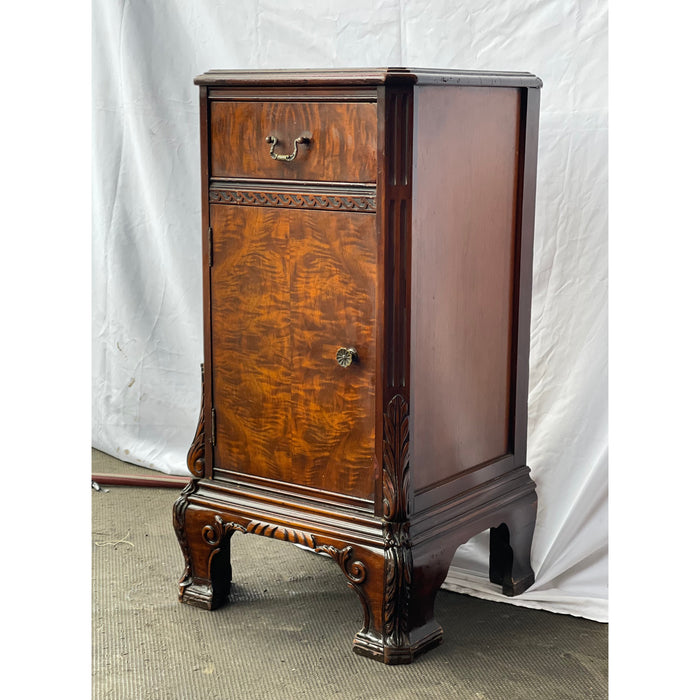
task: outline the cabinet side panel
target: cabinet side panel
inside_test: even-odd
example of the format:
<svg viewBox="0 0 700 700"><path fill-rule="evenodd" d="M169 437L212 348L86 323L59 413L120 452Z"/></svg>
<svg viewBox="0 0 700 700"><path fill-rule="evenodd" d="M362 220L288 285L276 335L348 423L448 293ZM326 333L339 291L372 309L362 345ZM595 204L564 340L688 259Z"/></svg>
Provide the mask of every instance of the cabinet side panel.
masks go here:
<svg viewBox="0 0 700 700"><path fill-rule="evenodd" d="M515 244L520 96L518 89L469 87L419 87L415 109L412 235L411 416L411 456L416 492L509 452L514 252Z"/></svg>

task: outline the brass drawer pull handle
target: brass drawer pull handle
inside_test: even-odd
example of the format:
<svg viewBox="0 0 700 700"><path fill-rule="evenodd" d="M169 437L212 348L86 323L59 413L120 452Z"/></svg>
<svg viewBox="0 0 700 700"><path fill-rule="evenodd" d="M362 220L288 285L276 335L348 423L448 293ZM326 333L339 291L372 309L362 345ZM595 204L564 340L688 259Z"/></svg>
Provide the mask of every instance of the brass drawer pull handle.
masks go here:
<svg viewBox="0 0 700 700"><path fill-rule="evenodd" d="M294 144L294 149L292 153L284 155L273 153L278 140L275 136L266 136L266 142L271 144L270 153L271 157L275 160L290 162L296 158L299 144L307 144L310 142L310 138L302 136L295 139Z"/></svg>
<svg viewBox="0 0 700 700"><path fill-rule="evenodd" d="M358 361L358 354L355 348L346 348L342 347L337 350L336 355L336 359L338 363L341 367L346 368L351 365L353 361Z"/></svg>

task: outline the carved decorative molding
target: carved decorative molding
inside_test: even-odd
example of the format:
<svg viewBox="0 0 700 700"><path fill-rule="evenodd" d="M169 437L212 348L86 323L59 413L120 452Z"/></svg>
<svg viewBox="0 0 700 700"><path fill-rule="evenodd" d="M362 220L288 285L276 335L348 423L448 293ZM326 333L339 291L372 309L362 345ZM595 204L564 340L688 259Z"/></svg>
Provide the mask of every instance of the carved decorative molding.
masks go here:
<svg viewBox="0 0 700 700"><path fill-rule="evenodd" d="M384 417L383 454L383 506L384 522L383 526L385 571L384 620L383 632L386 645L403 648L410 646L408 616L413 564L408 522L410 490L409 445L409 407L405 398L398 393L389 401Z"/></svg>
<svg viewBox="0 0 700 700"><path fill-rule="evenodd" d="M325 553L335 560L348 580L348 584L358 595L363 606L364 616L364 631L369 627L370 619L369 603L361 586L366 577L366 566L360 559L353 559L353 549L350 545L340 549L331 545L317 545L313 535L297 530L287 528L257 520L251 520L246 524L229 521L225 521L220 515L216 514L211 524L205 525L202 529L202 536L205 542L213 549L210 559L220 551L220 546L225 538L236 532L244 534L256 534L310 547L316 553ZM188 576L191 580L191 568Z"/></svg>
<svg viewBox="0 0 700 700"><path fill-rule="evenodd" d="M219 515L215 515L213 524L206 524L202 530L202 537L211 547L217 547L224 536L236 532L257 534L305 546L314 549L316 544L313 536L307 533L255 520L251 520L245 525L234 522L226 522Z"/></svg>
<svg viewBox="0 0 700 700"><path fill-rule="evenodd" d="M329 210L358 211L372 212L376 211L376 198L371 196L352 194L333 195L327 194L308 194L265 191L232 190L226 189L210 189L209 194L209 201L213 203L220 203L240 205L281 207Z"/></svg>
<svg viewBox="0 0 700 700"><path fill-rule="evenodd" d="M363 608L364 618L363 627L360 634L366 633L369 628L371 619L370 606L364 591L361 585L365 580L366 576L366 566L361 560L353 560L353 551L352 547L348 546L340 550L333 546L329 545L321 545L313 549L318 553L325 553L332 557L340 567L344 574L348 580L348 584L355 592L358 596Z"/></svg>
<svg viewBox="0 0 700 700"><path fill-rule="evenodd" d="M408 522L401 523L384 523L384 534L386 546L385 553L385 581L384 614L384 636L387 644L394 647L410 647L408 618L413 564Z"/></svg>
<svg viewBox="0 0 700 700"><path fill-rule="evenodd" d="M213 523L205 525L202 529L202 536L205 542L212 547L218 547L221 543L224 537L229 535L236 531L241 531L245 532L245 528L237 523L231 522L225 522L221 516L215 514Z"/></svg>
<svg viewBox="0 0 700 700"><path fill-rule="evenodd" d="M353 583L362 584L366 577L366 568L363 562L359 560L352 561L353 551L352 546L347 546L340 550L333 546L329 545L321 545L313 549L318 553L325 553L332 557L340 567L348 579Z"/></svg>
<svg viewBox="0 0 700 700"><path fill-rule="evenodd" d="M196 490L196 483L192 480L183 490L173 506L173 523L175 532L183 553L185 564L185 569L178 583L179 589L179 597L181 600L185 590L192 582L193 575L192 568L192 560L190 548L187 541L185 526L185 512L188 506L188 497Z"/></svg>
<svg viewBox="0 0 700 700"><path fill-rule="evenodd" d="M187 465L190 472L197 478L203 477L205 472L205 442L204 395L204 367L202 363L200 367L201 371L201 400L199 420L194 438L187 455Z"/></svg>
<svg viewBox="0 0 700 700"><path fill-rule="evenodd" d="M274 538L280 540L302 545L314 549L316 546L315 540L313 536L304 532L254 520L251 520L245 528L245 532Z"/></svg>
<svg viewBox="0 0 700 700"><path fill-rule="evenodd" d="M389 401L384 417L383 452L383 513L385 520L395 522L405 521L408 516L409 506L410 473L409 466L409 416L408 403L402 395L397 394Z"/></svg>

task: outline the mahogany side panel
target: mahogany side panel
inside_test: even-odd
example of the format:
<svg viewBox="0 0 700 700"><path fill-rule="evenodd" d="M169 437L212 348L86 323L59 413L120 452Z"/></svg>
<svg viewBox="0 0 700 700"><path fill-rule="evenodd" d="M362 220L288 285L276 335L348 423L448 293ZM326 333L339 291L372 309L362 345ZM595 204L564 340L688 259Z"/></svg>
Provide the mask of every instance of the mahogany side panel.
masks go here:
<svg viewBox="0 0 700 700"><path fill-rule="evenodd" d="M466 87L455 89L428 86L416 89L412 234L411 347L411 459L416 491L420 491L480 464L506 454L510 446L511 344L520 100L518 89Z"/></svg>
<svg viewBox="0 0 700 700"><path fill-rule="evenodd" d="M211 172L213 177L248 177L299 180L354 182L375 182L377 166L377 104L365 102L353 103L217 101L212 101L210 106L211 122ZM275 160L270 156L270 144L266 143L267 136L278 138L274 153L283 155L293 153L295 138L306 137L310 139L309 143L299 145L297 156L290 162Z"/></svg>

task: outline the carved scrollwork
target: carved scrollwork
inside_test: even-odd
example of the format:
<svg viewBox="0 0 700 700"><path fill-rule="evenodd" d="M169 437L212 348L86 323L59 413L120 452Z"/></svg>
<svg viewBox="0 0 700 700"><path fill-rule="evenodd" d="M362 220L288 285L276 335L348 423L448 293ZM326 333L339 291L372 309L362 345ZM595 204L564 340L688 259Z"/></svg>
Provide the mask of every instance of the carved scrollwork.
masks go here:
<svg viewBox="0 0 700 700"><path fill-rule="evenodd" d="M348 546L340 550L331 545L322 545L315 548L316 553L325 553L332 557L340 567L345 575L351 582L359 584L363 583L366 577L366 568L363 562L359 560L352 561L353 551L352 547Z"/></svg>
<svg viewBox="0 0 700 700"><path fill-rule="evenodd" d="M348 584L355 592L358 596L363 607L364 621L362 633L367 631L370 624L371 616L369 603L361 584L365 581L367 573L365 564L358 559L353 560L353 550L351 546L347 546L342 549L339 549L331 545L320 545L313 550L319 553L325 553L332 557L340 567L344 574L348 580Z"/></svg>
<svg viewBox="0 0 700 700"><path fill-rule="evenodd" d="M313 536L305 532L286 528L272 524L251 520L245 530L246 532L275 538L280 540L303 545L313 549L316 545L315 540Z"/></svg>
<svg viewBox="0 0 700 700"><path fill-rule="evenodd" d="M410 647L408 618L413 566L408 522L410 491L409 447L409 416L408 403L402 395L397 394L389 401L384 417L383 460L383 497L385 565L384 620L383 634L387 645L400 648Z"/></svg>
<svg viewBox="0 0 700 700"><path fill-rule="evenodd" d="M408 516L409 506L410 473L409 466L409 418L408 403L402 395L397 394L389 401L384 417L383 456L383 517L388 521L396 522L405 520Z"/></svg>
<svg viewBox="0 0 700 700"><path fill-rule="evenodd" d="M245 534L255 534L306 546L313 549L317 546L313 536L304 532L257 520L251 520L245 525L231 521L227 522L219 515L215 515L212 523L205 525L202 529L202 536L205 542L213 547L218 547L223 537L238 532Z"/></svg>
<svg viewBox="0 0 700 700"><path fill-rule="evenodd" d="M197 478L204 476L205 470L205 429L204 416L205 412L204 401L204 367L202 363L200 367L201 371L201 402L199 419L194 438L187 455L187 465L190 472Z"/></svg>
<svg viewBox="0 0 700 700"><path fill-rule="evenodd" d="M180 599L184 591L189 586L192 581L193 574L191 552L186 538L185 521L185 513L188 506L188 497L196 490L196 482L190 481L180 494L173 507L173 522L174 528L177 538L182 550L185 563L185 569L178 583Z"/></svg>
<svg viewBox="0 0 700 700"><path fill-rule="evenodd" d="M342 195L306 194L241 190L213 189L209 191L209 200L213 203L222 203L242 205L321 209L374 212L376 208L376 198L371 196L355 194Z"/></svg>
<svg viewBox="0 0 700 700"><path fill-rule="evenodd" d="M385 576L384 621L384 636L388 645L396 647L405 647L409 645L409 630L408 617L413 565L408 523L385 523Z"/></svg>
<svg viewBox="0 0 700 700"><path fill-rule="evenodd" d="M367 576L366 566L361 560L353 558L353 549L350 545L340 549L332 545L317 545L315 537L308 533L274 524L252 519L246 522L225 521L219 514L214 514L213 520L202 527L201 534L203 539L211 548L209 563L210 569L213 560L222 550L227 538L236 532L260 535L305 546L317 553L327 554L338 564L348 581L348 585L358 594L364 611L364 632L368 629L370 622L370 606L362 586ZM181 583L181 590L192 582L192 569L184 536L184 508L186 508L186 493L192 493L194 486L187 488L176 505L176 529L183 545L187 567ZM183 501L185 506L178 506Z"/></svg>
<svg viewBox="0 0 700 700"><path fill-rule="evenodd" d="M202 529L202 537L206 543L213 547L218 547L221 543L223 537L231 534L236 531L246 532L246 528L234 522L225 522L219 515L215 515L213 524L207 524Z"/></svg>

